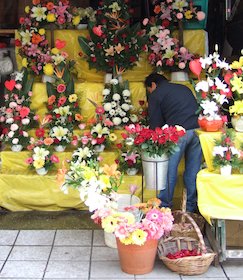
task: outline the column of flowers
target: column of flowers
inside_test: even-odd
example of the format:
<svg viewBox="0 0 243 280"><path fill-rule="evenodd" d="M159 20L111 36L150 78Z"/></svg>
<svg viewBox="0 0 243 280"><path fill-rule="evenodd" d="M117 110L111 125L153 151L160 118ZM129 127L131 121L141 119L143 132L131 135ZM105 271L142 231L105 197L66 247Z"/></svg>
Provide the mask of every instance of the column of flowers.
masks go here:
<svg viewBox="0 0 243 280"><path fill-rule="evenodd" d="M31 98L32 94L32 89L33 79L28 79L27 71L23 70L22 72L16 72L11 75L11 79L5 82L4 106L0 108L0 121L2 128L2 135L0 136L0 140L10 145L13 151L20 151L28 145L30 141L29 131L32 127L37 125L38 116L30 109Z"/></svg>
<svg viewBox="0 0 243 280"><path fill-rule="evenodd" d="M47 83L47 90L48 96L47 108L50 113L47 115L48 121L47 127L49 128L49 136L53 139L56 151L64 151L66 147L73 139L73 132L75 125L79 125L83 118L79 112L78 101L78 97L74 90L74 82L69 69L69 64L62 63L55 67L54 72L55 83Z"/></svg>
<svg viewBox="0 0 243 280"><path fill-rule="evenodd" d="M202 57L199 59L195 60L190 63L190 69L194 74L198 75L199 81L195 84L193 83L195 89L196 95L199 105L198 113L200 113L198 121L200 126L203 130L210 131L217 131L222 127L224 122L227 122L227 118L224 114L223 105L224 103L228 103L228 99L232 98L232 93L228 84L229 83L228 79L224 75L230 67L228 63L223 60L221 60L216 47L216 51L208 56ZM200 75L203 70L206 75L206 79L200 79Z"/></svg>
<svg viewBox="0 0 243 280"><path fill-rule="evenodd" d="M149 37L148 51L149 53L148 59L150 64L159 72L164 71L174 72L175 71L180 71L189 72L189 62L194 58L194 54L190 53L188 49L184 47L183 40L183 30L179 30L179 39L173 37L171 33L174 28L179 28L183 25L183 21L202 20L206 17L203 11L198 11L196 7L194 7L191 1L183 0L184 1L172 0L153 0L155 17L151 17L150 19L145 18L143 23L148 33ZM185 74L181 79L185 78Z"/></svg>

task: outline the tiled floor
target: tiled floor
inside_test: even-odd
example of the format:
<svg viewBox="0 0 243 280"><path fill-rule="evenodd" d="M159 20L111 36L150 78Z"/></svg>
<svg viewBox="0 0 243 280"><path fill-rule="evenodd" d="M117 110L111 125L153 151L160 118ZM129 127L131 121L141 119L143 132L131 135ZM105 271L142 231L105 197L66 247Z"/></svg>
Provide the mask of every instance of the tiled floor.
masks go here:
<svg viewBox="0 0 243 280"><path fill-rule="evenodd" d="M178 275L172 272L165 267L159 259L157 259L154 269L151 273L144 275L130 275L122 272L120 268L117 250L105 246L104 242L103 231L99 230L4 230L0 230L0 279L11 280L23 279L25 280L60 279L64 280L71 279L87 280L92 279L98 280L105 279L111 280L124 279L148 279L146 280L165 279L174 280L179 279L183 280L194 279L199 279L201 280L210 279L214 280L233 279L243 280L243 261L228 261L217 267L211 266L205 275L187 277Z"/></svg>

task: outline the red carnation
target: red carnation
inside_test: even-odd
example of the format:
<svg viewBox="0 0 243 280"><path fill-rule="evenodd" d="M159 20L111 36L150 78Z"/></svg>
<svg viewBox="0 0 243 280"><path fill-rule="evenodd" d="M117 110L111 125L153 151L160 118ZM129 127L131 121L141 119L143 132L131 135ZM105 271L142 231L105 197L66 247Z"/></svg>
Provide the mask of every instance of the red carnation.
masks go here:
<svg viewBox="0 0 243 280"><path fill-rule="evenodd" d="M40 138L44 137L45 132L44 128L40 128L36 129L35 133L36 137Z"/></svg>

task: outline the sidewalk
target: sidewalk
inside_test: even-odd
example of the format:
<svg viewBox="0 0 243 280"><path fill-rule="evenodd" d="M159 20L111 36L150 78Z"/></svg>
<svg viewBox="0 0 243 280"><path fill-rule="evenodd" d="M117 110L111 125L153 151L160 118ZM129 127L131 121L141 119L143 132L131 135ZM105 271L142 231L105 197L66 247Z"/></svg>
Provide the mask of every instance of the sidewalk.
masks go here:
<svg viewBox="0 0 243 280"><path fill-rule="evenodd" d="M185 280L192 279L198 279L202 280L209 279L215 280L232 279L243 279L243 261L228 261L217 267L211 266L206 274L198 276L181 276L168 270L158 258L157 260L154 269L151 273L144 275L131 275L121 272L117 251L104 245L103 230L4 230L0 230L0 279L10 280L25 279L23 280L60 279L64 280L71 279L87 280L92 279L98 280L105 279L113 280L124 279L145 279L149 280L162 279L176 280L181 279Z"/></svg>

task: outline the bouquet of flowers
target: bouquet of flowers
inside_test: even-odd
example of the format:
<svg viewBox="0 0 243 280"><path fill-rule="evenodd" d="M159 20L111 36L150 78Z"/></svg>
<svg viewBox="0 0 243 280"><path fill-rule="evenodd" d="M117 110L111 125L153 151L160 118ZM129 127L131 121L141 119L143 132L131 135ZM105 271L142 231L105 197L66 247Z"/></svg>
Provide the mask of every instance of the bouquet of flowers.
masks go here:
<svg viewBox="0 0 243 280"><path fill-rule="evenodd" d="M33 152L32 153L31 157L30 157L26 159L26 163L34 170L41 172L37 174L44 175L50 170L50 169L54 167L54 164L59 163L59 159L56 155L52 154L50 147L54 140L48 137L46 138L40 139L34 142L34 141L28 146L28 150Z"/></svg>
<svg viewBox="0 0 243 280"><path fill-rule="evenodd" d="M25 6L26 17L21 17L19 21L21 25L19 31L20 39L16 39L16 46L19 47L19 53L22 58L22 66L28 68L32 74L39 75L43 73L47 75L52 75L54 66L66 61L68 54L60 49L65 48L65 41L56 40L54 48L54 42L48 43L46 33L46 29L52 25L68 27L68 26L72 25L72 16L69 10L70 8L68 0L52 0L48 1L32 0L33 7Z"/></svg>
<svg viewBox="0 0 243 280"><path fill-rule="evenodd" d="M235 138L235 134L233 130L226 130L226 132L222 134L221 139L216 141L215 140L215 145L213 149L213 164L215 168L217 168L229 165L233 168L239 169L240 161L241 154L239 150L235 148L234 142L233 142Z"/></svg>
<svg viewBox="0 0 243 280"><path fill-rule="evenodd" d="M101 221L101 225L104 231L115 234L115 235L123 244L128 245L133 244L141 246L144 245L147 240L155 239L159 239L163 236L167 234L171 231L174 218L173 217L169 208L159 207L161 202L159 199L150 199L147 203L143 203L127 207L125 212L120 212L116 210L110 208L105 211L96 211L92 217L96 222Z"/></svg>
<svg viewBox="0 0 243 280"><path fill-rule="evenodd" d="M157 25L158 23L151 20L146 19L142 22L147 26L147 31L149 35L150 44L148 44L148 60L151 65L154 66L157 72L168 70L166 71L188 71L189 67L189 63L195 56L189 52L185 47L179 45L179 40L171 36L171 31L163 25Z"/></svg>
<svg viewBox="0 0 243 280"><path fill-rule="evenodd" d="M193 1L189 0L153 0L152 2L154 6L154 12L159 21L159 25L162 25L167 27L169 26L172 28L177 23L182 20L187 21L196 20L200 21L204 19L205 18L205 14L203 11L199 11L197 7L193 5Z"/></svg>
<svg viewBox="0 0 243 280"><path fill-rule="evenodd" d="M30 108L30 101L32 94L32 89L33 79L28 79L26 71L13 73L10 80L5 81L5 87L6 91L4 95L5 104L0 109L1 116L0 121L2 128L2 133L0 139L11 145L20 145L25 148L29 143L30 139L28 131L37 123L38 118Z"/></svg>
<svg viewBox="0 0 243 280"><path fill-rule="evenodd" d="M180 126L171 126L165 125L161 128L158 127L153 130L142 126L138 124L132 124L124 128L127 132L126 141L140 150L140 152L146 153L148 156L153 157L157 155L161 156L164 154L169 156L175 152L178 148L177 144L180 138L185 135L185 129Z"/></svg>
<svg viewBox="0 0 243 280"><path fill-rule="evenodd" d="M219 55L217 52L217 45L214 53L204 57L200 57L200 59L195 60L190 63L190 68L192 72L198 76L199 80L194 86L196 94L197 99L199 104L199 108L198 112L200 113L199 120L205 118L208 120L222 120L223 106L224 103L228 103L228 99L232 98L232 93L226 79L224 79L224 72L230 68L229 64L223 60L221 60ZM200 79L200 75L203 69L206 75L206 79ZM225 118L223 120L226 121Z"/></svg>
<svg viewBox="0 0 243 280"><path fill-rule="evenodd" d="M130 69L134 67L139 59L139 55L146 47L146 42L147 38L145 32L139 28L139 23L129 27L130 20L130 16L128 12L128 8L126 1L118 0L103 0L100 4L96 13L96 23L89 23L88 29L89 31L89 37L79 36L79 42L86 59L88 62L90 67L100 71L108 72L112 73L115 66L122 70Z"/></svg>
<svg viewBox="0 0 243 280"><path fill-rule="evenodd" d="M117 191L121 183L122 179L121 173L117 169L117 164L100 166L98 161L94 161L90 160L88 164L80 164L80 163L71 165L71 169L67 172L65 169L59 170L58 174L58 179L61 184L61 189L67 193L68 187L72 187L79 190L81 200L84 201L85 205L89 207L89 211L92 212L100 209L117 207Z"/></svg>
<svg viewBox="0 0 243 280"><path fill-rule="evenodd" d="M130 99L131 93L129 89L128 81L127 81L123 83L119 83L118 79L115 78L111 80L109 84L105 84L105 87L103 91L103 106L105 111L104 114L107 120L111 121L114 125L114 126L118 126L122 125L127 124L130 122L130 110L134 107L131 105L131 101Z"/></svg>

